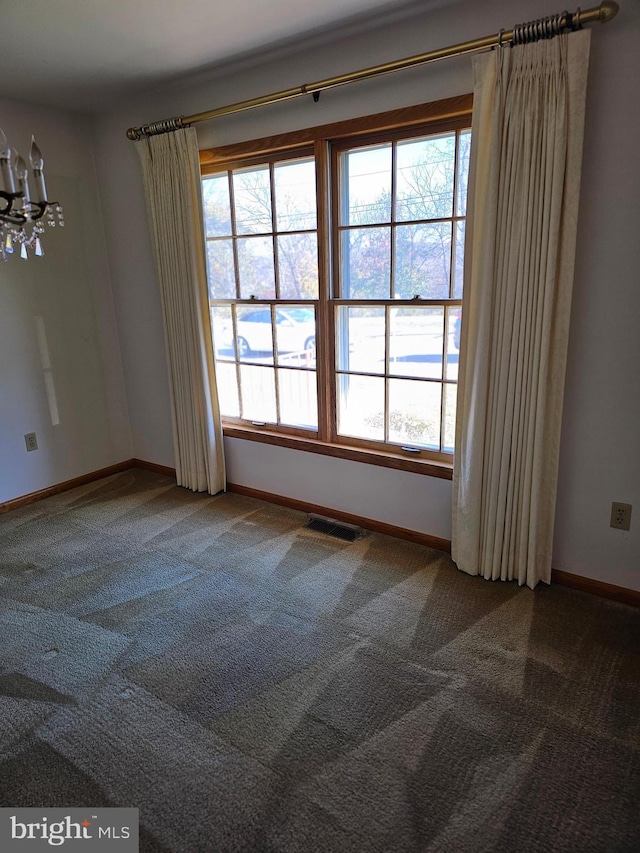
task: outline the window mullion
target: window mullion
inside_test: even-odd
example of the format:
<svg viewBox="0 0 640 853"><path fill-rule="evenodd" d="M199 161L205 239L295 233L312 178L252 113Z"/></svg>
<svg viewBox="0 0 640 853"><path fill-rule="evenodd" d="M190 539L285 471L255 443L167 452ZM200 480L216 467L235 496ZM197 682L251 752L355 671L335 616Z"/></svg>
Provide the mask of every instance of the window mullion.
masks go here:
<svg viewBox="0 0 640 853"><path fill-rule="evenodd" d="M397 165L397 144L393 140L392 145L391 172L390 245L390 298L394 299L396 287L396 229L395 225L396 215L396 197L397 183L396 179ZM385 308L385 364L384 387L384 414L383 423L385 444L389 442L390 420L390 410L389 406L390 388L390 333L391 310L388 304Z"/></svg>
<svg viewBox="0 0 640 853"><path fill-rule="evenodd" d="M279 364L277 344L277 331L276 327L277 307L273 302L270 307L272 346L273 360L273 376L275 391L276 415L276 423L281 424L280 392L279 371Z"/></svg>
<svg viewBox="0 0 640 853"><path fill-rule="evenodd" d="M390 217L391 215L390 234L390 298L394 298L396 277L395 273L396 267L396 230L395 226L396 218L396 184L397 148L395 140L392 145L391 180L391 200Z"/></svg>
<svg viewBox="0 0 640 853"><path fill-rule="evenodd" d="M451 223L450 267L449 284L449 298L454 298L455 267L456 263L456 244L457 234L456 219L452 218ZM456 217L458 213L457 206L458 174L458 169L460 138L460 131L457 130L455 136L454 161L453 191L452 204L452 217Z"/></svg>
<svg viewBox="0 0 640 853"><path fill-rule="evenodd" d="M389 438L390 417L389 404L390 360L390 330L391 308L388 304L385 308L385 362L384 385L384 442L388 444Z"/></svg>
<svg viewBox="0 0 640 853"><path fill-rule="evenodd" d="M242 378L237 345L234 351L235 366L238 394L239 415L242 419L244 416L244 400L242 388ZM231 304L230 307L231 311L233 340L237 341L238 337L237 332L237 304Z"/></svg>
<svg viewBox="0 0 640 853"><path fill-rule="evenodd" d="M446 388L445 379L448 369L448 311L446 306L443 306L443 333L442 356L442 371L440 389L441 393L440 404L440 429L439 452L443 451L445 429L446 417L446 397L445 392Z"/></svg>
<svg viewBox="0 0 640 853"><path fill-rule="evenodd" d="M239 265L237 235L237 226L235 206L235 200L233 180L233 174L230 169L227 173L228 177L231 221L232 243L235 282L236 288L236 298L240 298L240 284ZM235 323L235 314L234 321Z"/></svg>
<svg viewBox="0 0 640 853"><path fill-rule="evenodd" d="M316 170L316 205L317 227L319 298L316 311L316 374L318 398L318 435L321 440L335 441L336 432L335 413L335 360L333 308L330 302L332 247L334 243L331 238L329 208L331 197L329 178L329 150L327 142L317 141L314 146L314 151Z"/></svg>
<svg viewBox="0 0 640 853"><path fill-rule="evenodd" d="M276 300L280 298L280 276L277 232L277 215L276 204L275 181L275 173L274 164L270 162L269 167L270 193L271 201L272 234L271 234L273 250L274 266L274 276L275 296Z"/></svg>

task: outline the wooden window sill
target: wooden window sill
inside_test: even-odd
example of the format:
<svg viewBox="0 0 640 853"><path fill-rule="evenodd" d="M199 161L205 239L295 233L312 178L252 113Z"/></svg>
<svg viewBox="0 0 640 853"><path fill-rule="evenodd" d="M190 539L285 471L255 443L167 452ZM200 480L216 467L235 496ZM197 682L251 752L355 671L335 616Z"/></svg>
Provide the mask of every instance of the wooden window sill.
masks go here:
<svg viewBox="0 0 640 853"><path fill-rule="evenodd" d="M259 442L353 461L415 473L448 480L452 480L453 464L425 458L410 458L384 451L359 448L341 444L334 444L315 439L284 434L262 429L253 429L247 426L223 425L223 432L226 437Z"/></svg>

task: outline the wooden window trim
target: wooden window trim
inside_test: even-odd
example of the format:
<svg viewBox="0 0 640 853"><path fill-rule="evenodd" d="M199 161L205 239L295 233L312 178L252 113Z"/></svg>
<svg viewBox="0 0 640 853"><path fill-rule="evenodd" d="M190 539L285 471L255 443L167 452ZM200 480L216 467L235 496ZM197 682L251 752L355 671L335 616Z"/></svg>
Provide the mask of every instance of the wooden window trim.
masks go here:
<svg viewBox="0 0 640 853"><path fill-rule="evenodd" d="M387 450L375 449L344 442L327 442L317 439L260 428L253 427L243 423L240 427L224 418L223 429L225 437L247 440L359 462L448 480L453 478L453 464L449 461L441 461L431 458L418 458L406 457L391 453Z"/></svg>
<svg viewBox="0 0 640 853"><path fill-rule="evenodd" d="M224 436L290 448L450 480L453 470L452 455L428 451L428 457L404 455L400 447L395 451L388 445L337 435L332 413L336 405L335 383L326 379L334 371L335 351L333 312L335 304L355 304L359 301L336 299L331 290L330 224L327 219L328 199L336 193L330 186L329 163L332 149L374 141L379 134L401 138L407 130L423 125L427 134L437 133L440 128L447 131L462 130L470 126L474 96L468 94L435 102L400 109L200 151L200 166L203 177L217 172L274 162L284 155L293 158L313 155L316 161L317 187L319 219L317 223L319 250L318 266L320 291L325 288L326 298L315 299L317 332L327 343L316 363L318 395L318 431L277 426L278 431L231 418L223 418ZM417 304L427 306L432 300L420 300ZM453 305L460 304L460 300L446 300Z"/></svg>
<svg viewBox="0 0 640 853"><path fill-rule="evenodd" d="M277 135L200 151L200 165L202 174L207 175L218 171L221 167L232 168L251 164L251 159L259 158L261 162L285 152L310 146L325 140L354 138L380 132L386 132L422 124L431 124L429 132L437 132L438 124L445 124L452 130L452 122L459 120L461 128L468 126L472 113L473 95L467 94L427 104L408 107Z"/></svg>

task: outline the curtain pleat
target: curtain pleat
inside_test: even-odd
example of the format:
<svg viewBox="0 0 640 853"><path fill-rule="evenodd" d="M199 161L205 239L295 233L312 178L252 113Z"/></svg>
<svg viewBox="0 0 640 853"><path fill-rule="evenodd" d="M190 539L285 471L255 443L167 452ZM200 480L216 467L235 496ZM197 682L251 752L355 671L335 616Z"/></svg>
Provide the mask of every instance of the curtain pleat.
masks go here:
<svg viewBox="0 0 640 853"><path fill-rule="evenodd" d="M461 570L490 579L513 580L533 588L541 580L550 582L559 445L573 275L590 34L587 30L528 45L500 49L474 59L474 108L465 255L464 305L461 337L453 492L452 556Z"/></svg>
<svg viewBox="0 0 640 853"><path fill-rule="evenodd" d="M213 348L209 327L209 314L198 146L195 129L188 128L139 140L136 144L142 165L147 205L154 245L164 322L177 480L178 484L196 491L218 492L225 488L225 470L221 421L216 386Z"/></svg>

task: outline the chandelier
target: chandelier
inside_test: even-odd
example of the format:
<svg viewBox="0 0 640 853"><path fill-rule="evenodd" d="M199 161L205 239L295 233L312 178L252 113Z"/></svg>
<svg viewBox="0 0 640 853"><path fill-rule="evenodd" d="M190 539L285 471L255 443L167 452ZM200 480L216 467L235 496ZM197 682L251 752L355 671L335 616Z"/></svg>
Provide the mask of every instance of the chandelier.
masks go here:
<svg viewBox="0 0 640 853"><path fill-rule="evenodd" d="M0 171L3 187L0 191L0 257L5 260L19 247L20 254L23 259L28 259L30 249L37 257L44 254L40 239L45 230L44 223L51 227L64 226L62 207L56 202L48 201L43 168L45 162L33 136L29 157L35 183L35 199L31 198L28 169L24 159L15 149L9 146L4 132L0 128Z"/></svg>

